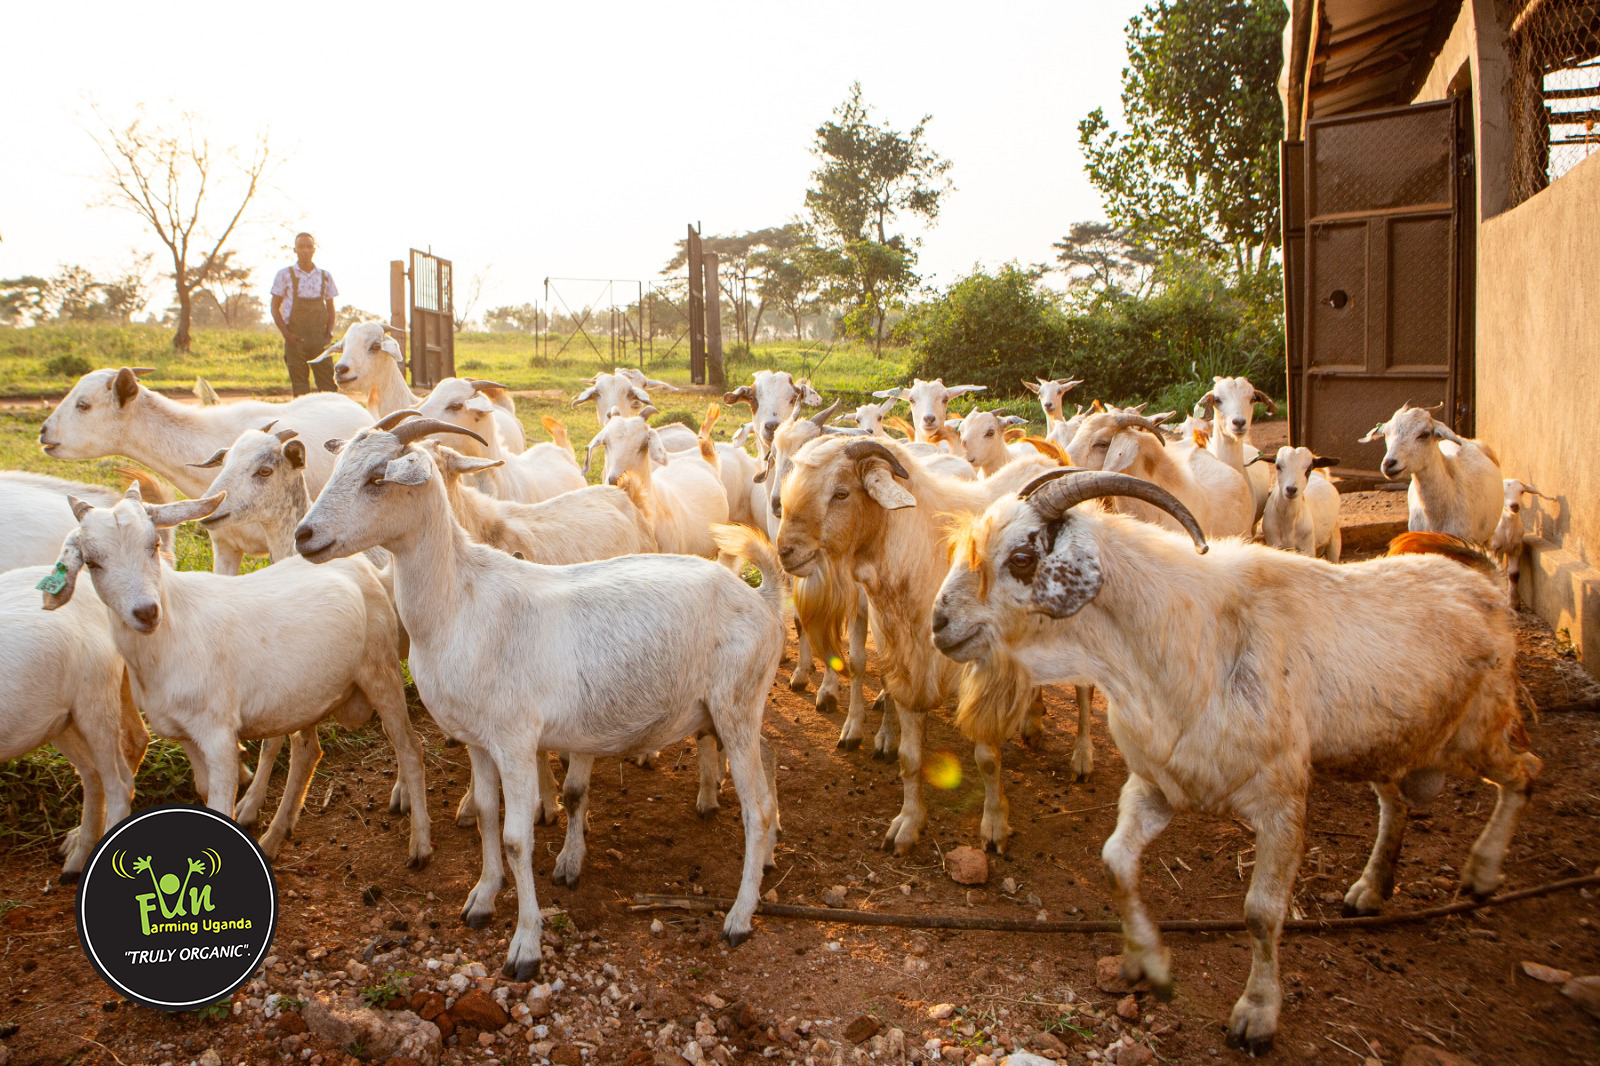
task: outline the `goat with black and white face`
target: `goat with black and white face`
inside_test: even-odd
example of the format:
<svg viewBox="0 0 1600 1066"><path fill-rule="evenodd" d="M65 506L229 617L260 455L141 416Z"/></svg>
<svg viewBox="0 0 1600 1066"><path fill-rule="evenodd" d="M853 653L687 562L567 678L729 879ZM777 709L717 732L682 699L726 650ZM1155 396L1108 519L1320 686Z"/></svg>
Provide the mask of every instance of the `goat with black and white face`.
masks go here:
<svg viewBox="0 0 1600 1066"><path fill-rule="evenodd" d="M768 545L748 531L719 530L719 550L751 559L762 570L762 587L752 590L734 570L686 555L641 555L560 567L531 564L470 540L453 517L434 457L412 443L447 428L429 419L375 425L345 446L333 476L295 533L299 553L317 563L380 545L392 552L397 608L411 638L410 667L421 697L442 728L465 743L470 754L483 856L483 871L464 908L463 919L475 929L489 923L503 879L499 800L504 797L504 844L518 892L518 920L503 969L523 981L539 968L541 921L533 880L533 830L539 798L534 762L543 748L572 754L564 789L569 818L567 839L554 869L558 880L575 880L583 858L582 824L593 757L638 755L703 732L715 732L726 753L743 812L745 853L738 894L722 928L733 944L748 937L762 873L773 853L777 811L762 759L761 719L784 644L781 575ZM717 640L705 641L706 619L718 620Z"/></svg>
<svg viewBox="0 0 1600 1066"><path fill-rule="evenodd" d="M1303 847L1307 793L1313 773L1371 783L1381 805L1377 839L1366 868L1344 898L1350 912L1375 912L1391 891L1407 812L1436 794L1446 773L1495 783L1498 803L1461 871L1464 888L1482 896L1497 888L1507 844L1542 764L1527 745L1516 696L1515 639L1503 595L1485 574L1441 555L1405 555L1340 565L1227 539L1198 556L1186 537L1130 518L1077 506L1107 496L1133 496L1167 512L1206 550L1195 518L1171 494L1140 479L1082 471L1062 473L994 503L959 539L932 613L932 639L945 656L975 664L989 678L964 690L957 723L980 743L1004 736L1019 715L1015 678L1089 680L1107 694L1109 728L1128 767L1116 829L1101 851L1124 925L1123 975L1171 992L1171 960L1137 890L1141 855L1178 810L1194 809L1244 818L1256 828L1256 865L1244 907L1252 943L1251 974L1229 1022L1229 1042L1262 1051L1277 1033L1280 1002L1277 944Z"/></svg>

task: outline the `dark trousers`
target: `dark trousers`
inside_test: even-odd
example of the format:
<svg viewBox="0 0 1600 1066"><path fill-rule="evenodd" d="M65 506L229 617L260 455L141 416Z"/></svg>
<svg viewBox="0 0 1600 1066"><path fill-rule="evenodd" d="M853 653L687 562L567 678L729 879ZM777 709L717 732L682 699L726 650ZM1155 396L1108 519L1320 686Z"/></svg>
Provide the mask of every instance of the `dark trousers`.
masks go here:
<svg viewBox="0 0 1600 1066"><path fill-rule="evenodd" d="M314 372L316 391L329 392L337 391L334 381L332 359L309 367L308 361L317 357L327 348L326 338L308 340L303 337L297 341L285 341L284 357L291 383L293 395L298 396L312 392L311 377Z"/></svg>

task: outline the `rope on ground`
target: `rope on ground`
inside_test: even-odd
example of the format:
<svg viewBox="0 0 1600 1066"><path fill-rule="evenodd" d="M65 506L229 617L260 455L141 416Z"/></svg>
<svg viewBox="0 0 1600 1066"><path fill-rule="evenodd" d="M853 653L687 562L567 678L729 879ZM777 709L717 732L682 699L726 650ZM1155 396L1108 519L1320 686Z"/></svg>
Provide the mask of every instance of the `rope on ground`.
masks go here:
<svg viewBox="0 0 1600 1066"><path fill-rule="evenodd" d="M1053 921L877 912L761 902L757 908L757 915L831 923L908 928L1068 934L1120 933L1121 921ZM1422 910L1379 915L1284 921L1284 931L1315 932L1379 928L1395 925L1421 922L1584 887L1600 886L1600 873L1567 879L1476 900L1470 899ZM728 911L734 900L706 897L683 897L636 894L628 911L684 910L698 912ZM1247 931L1245 921L1235 919L1192 919L1158 921L1160 931L1198 933Z"/></svg>

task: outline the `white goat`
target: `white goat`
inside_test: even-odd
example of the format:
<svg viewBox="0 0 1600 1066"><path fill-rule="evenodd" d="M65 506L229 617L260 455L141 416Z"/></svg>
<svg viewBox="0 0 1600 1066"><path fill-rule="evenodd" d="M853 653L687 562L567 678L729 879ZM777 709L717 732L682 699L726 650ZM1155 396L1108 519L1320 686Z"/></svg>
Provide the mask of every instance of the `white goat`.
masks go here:
<svg viewBox="0 0 1600 1066"><path fill-rule="evenodd" d="M602 428L613 415L613 409L624 415L638 415L652 403L647 389L678 391L672 384L647 378L639 369L618 367L611 373L598 373L588 380L587 386L571 402L572 407L592 400L596 405L597 420ZM696 447L694 429L674 422L659 427L658 431L668 452Z"/></svg>
<svg viewBox="0 0 1600 1066"><path fill-rule="evenodd" d="M950 400L967 393L986 390L988 386L972 385L945 386L940 378L929 381L915 379L909 388L876 391L872 394L877 397L892 397L906 400L911 410L911 423L915 431L915 440L923 442L938 442L943 436L938 430L948 427L948 411Z"/></svg>
<svg viewBox="0 0 1600 1066"><path fill-rule="evenodd" d="M1212 429L1208 431L1208 451L1245 475L1250 484L1255 521L1261 521L1268 496L1272 489L1272 476L1269 470L1253 463L1260 451L1248 440L1256 403L1264 405L1268 418L1276 415L1276 405L1265 393L1255 387L1247 378L1214 376L1213 389L1198 402L1211 421Z"/></svg>
<svg viewBox="0 0 1600 1066"><path fill-rule="evenodd" d="M1027 682L1086 677L1107 693L1111 732L1128 766L1116 827L1101 851L1124 926L1123 976L1171 994L1171 960L1138 894L1141 855L1178 810L1193 809L1244 819L1255 828L1255 865L1244 908L1252 946L1251 975L1228 1025L1228 1043L1258 1052L1270 1046L1279 1024L1278 941L1303 849L1307 795L1313 772L1372 784L1381 808L1377 839L1368 866L1346 895L1347 909L1373 912L1390 892L1408 808L1437 794L1445 773L1491 780L1500 791L1496 808L1462 870L1463 886L1481 897L1497 888L1505 849L1542 763L1529 752L1517 701L1515 636L1503 595L1482 573L1438 555L1410 555L1339 566L1253 544L1222 540L1204 557L1169 530L1075 505L1107 496L1131 495L1169 512L1205 550L1197 522L1172 495L1137 478L1071 472L995 503L971 530L939 593L932 624L938 648L976 669L957 721L979 742L1005 737Z"/></svg>
<svg viewBox="0 0 1600 1066"><path fill-rule="evenodd" d="M1426 410L1406 404L1359 440L1363 444L1384 436L1388 447L1380 468L1387 479L1411 475L1408 492L1409 530L1448 533L1480 546L1488 543L1498 522L1503 503L1503 480L1496 454L1482 442L1461 437Z"/></svg>
<svg viewBox="0 0 1600 1066"><path fill-rule="evenodd" d="M498 791L505 797L505 843L517 889L518 921L504 964L505 975L524 981L539 967L541 920L533 878L533 830L538 787L532 764L543 747L572 753L564 789L569 821L566 843L556 865L557 880L575 880L581 867L588 776L593 757L644 753L699 732L715 732L725 750L743 810L746 856L738 896L723 925L724 936L736 945L749 935L763 868L773 857L776 807L763 764L762 713L784 646L781 577L769 546L750 531L722 530L720 550L749 558L762 570L762 588L753 590L733 571L700 559L669 555L634 556L567 567L541 567L470 542L452 516L432 458L408 443L443 428L440 423L422 418L360 435L343 450L335 476L296 533L303 556L317 562L380 545L393 552L398 608L412 640L410 667L420 694L440 726L466 743L472 763L483 858L483 871L462 912L473 929L488 924L503 880ZM717 620L717 640L704 640L706 619Z"/></svg>
<svg viewBox="0 0 1600 1066"><path fill-rule="evenodd" d="M883 844L904 856L917 840L927 817L922 797L922 746L925 713L955 694L961 670L936 654L927 637L932 601L945 568L951 516L980 513L992 500L1016 490L1056 464L1043 458L1019 459L993 478L966 482L930 473L899 443L875 439L833 439L820 440L799 452L782 487L783 514L778 541L780 562L795 577L811 577L832 566L854 576L871 603L884 684L900 720L899 763L904 805L889 827ZM980 835L985 847L1001 850L1010 832L1000 777L999 746L992 744L978 747L975 759L986 788Z"/></svg>
<svg viewBox="0 0 1600 1066"><path fill-rule="evenodd" d="M320 447L327 439L346 438L373 420L364 408L347 397L325 393L303 396L284 404L249 401L202 407L183 405L139 384L138 375L149 371L125 368L96 370L82 377L41 426L39 439L45 453L58 459L90 459L119 453L142 463L172 482L183 493L192 497L202 494L212 478L188 465L229 446L241 432L275 420L278 428L294 428L308 445L306 479L311 495L319 491L333 467L333 458ZM213 540L215 572L237 575L245 554L265 554L265 544L221 533Z"/></svg>
<svg viewBox="0 0 1600 1066"><path fill-rule="evenodd" d="M883 424L885 419L899 402L899 390L891 390L891 395L879 404L864 404L857 407L854 412L846 414L843 418L854 421L859 428L874 436L887 437Z"/></svg>
<svg viewBox="0 0 1600 1066"><path fill-rule="evenodd" d="M1524 524L1521 497L1525 494L1554 502L1556 498L1544 494L1532 486L1517 479L1503 479L1503 503L1501 515L1489 543L1489 548L1498 560L1506 578L1508 591L1514 602L1520 573L1520 566L1524 552Z"/></svg>
<svg viewBox="0 0 1600 1066"><path fill-rule="evenodd" d="M724 395L724 403L731 405L743 403L750 407L758 435L758 450L762 455L771 444L779 425L801 406L817 406L822 404L822 398L807 380L794 378L788 371L761 370L753 373L751 385L743 385Z"/></svg>
<svg viewBox="0 0 1600 1066"><path fill-rule="evenodd" d="M1164 487L1197 515L1208 537L1250 536L1254 523L1249 485L1244 474L1190 442L1169 442L1156 421L1128 411L1108 412L1086 416L1067 449L1075 464L1086 469L1129 473ZM1167 512L1136 499L1126 506L1129 514L1171 528L1175 522Z"/></svg>
<svg viewBox="0 0 1600 1066"><path fill-rule="evenodd" d="M1263 540L1270 546L1312 557L1322 557L1333 563L1340 562L1342 543L1339 522L1339 492L1325 475L1313 472L1338 464L1339 458L1315 456L1309 448L1282 446L1271 461L1264 453L1252 461L1259 466L1271 462L1276 472L1276 481L1267 501L1262 524Z"/></svg>
<svg viewBox="0 0 1600 1066"><path fill-rule="evenodd" d="M5 537L0 542L0 571L53 563L59 554L62 541L77 525L67 499L72 495L105 507L114 504L122 493L110 488L21 471L0 471L0 515L4 515ZM125 467L118 472L141 484L147 496L164 502L169 499L163 487L145 472ZM167 532L167 550L171 550L171 533Z"/></svg>
<svg viewBox="0 0 1600 1066"><path fill-rule="evenodd" d="M1003 408L991 411L973 411L959 420L959 435L965 458L985 476L990 476L1015 458L1036 454L1031 446L1024 444L1007 444L1005 436L1007 428L1026 425L1026 419L1006 413Z"/></svg>
<svg viewBox="0 0 1600 1066"><path fill-rule="evenodd" d="M1046 437L1060 423L1065 422L1063 400L1066 393L1082 383L1081 379L1062 378L1058 379L1039 378L1036 382L1025 380L1021 382L1029 391L1037 395L1046 419Z"/></svg>
<svg viewBox="0 0 1600 1066"><path fill-rule="evenodd" d="M499 498L533 504L588 485L578 465L564 426L548 415L541 421L554 440L535 444L520 452L506 452L497 429L495 395L508 393L502 384L474 379L447 378L441 381L417 409L420 415L473 431L474 439L487 443L462 442L462 453L498 461L498 465L484 469L481 486Z"/></svg>
<svg viewBox="0 0 1600 1066"><path fill-rule="evenodd" d="M14 759L49 742L72 762L83 786L81 823L63 842L63 883L76 881L91 851L108 825L115 825L131 812L135 773L147 747L148 733L129 693L124 662L111 639L103 606L92 590L55 615L41 612L37 584L54 576L50 567L32 566L0 574L0 674L6 681L0 700L0 761Z"/></svg>
<svg viewBox="0 0 1600 1066"><path fill-rule="evenodd" d="M160 505L143 504L136 485L110 510L73 500L78 529L66 539L58 564L65 579L59 591L45 591L45 608L55 609L71 601L80 569L86 565L108 618L112 639L129 669L134 700L157 732L182 742L208 807L232 817L238 788L237 751L240 738L271 738L293 733L288 785L260 847L272 858L294 826L320 752L315 725L330 714L347 728L362 724L375 708L395 750L412 811L409 865L420 869L431 856L421 746L408 718L396 649L398 634L395 612L372 566L364 560L351 560L325 572L293 558L240 577L170 570L164 563L156 530L209 515L223 501L220 496Z"/></svg>
<svg viewBox="0 0 1600 1066"><path fill-rule="evenodd" d="M658 432L650 427L643 417L612 415L588 445L584 470L588 470L596 446L605 448L603 481L615 486L623 473L633 473L639 480L648 504L648 515L661 552L717 557L717 545L711 528L728 521L728 499L714 462L716 453L707 444L699 458L681 458L670 463Z"/></svg>
<svg viewBox="0 0 1600 1066"><path fill-rule="evenodd" d="M395 410L419 406L425 399L415 395L405 381L406 358L394 336L404 336L404 331L380 322L352 323L344 336L310 363L319 363L339 355L333 371L336 384L342 389L366 396L367 408L374 421ZM506 452L517 453L527 448L524 431L516 415L514 401L506 390L500 389L487 394L494 405L494 423Z"/></svg>

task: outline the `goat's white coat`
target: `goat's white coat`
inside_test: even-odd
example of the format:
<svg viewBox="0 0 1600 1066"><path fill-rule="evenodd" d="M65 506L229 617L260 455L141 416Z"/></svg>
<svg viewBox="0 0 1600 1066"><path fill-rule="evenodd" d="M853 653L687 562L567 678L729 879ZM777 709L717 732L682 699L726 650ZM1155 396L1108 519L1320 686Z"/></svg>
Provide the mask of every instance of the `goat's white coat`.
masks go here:
<svg viewBox="0 0 1600 1066"><path fill-rule="evenodd" d="M1503 479L1495 454L1479 441L1460 437L1425 409L1403 405L1392 417L1361 438L1363 443L1383 435L1388 446L1380 467L1387 478L1411 477L1408 493L1408 530L1450 533L1479 546L1489 543L1503 507Z"/></svg>
<svg viewBox="0 0 1600 1066"><path fill-rule="evenodd" d="M648 379L639 369L618 367L610 373L599 373L589 380L588 385L571 402L572 407L590 401L595 402L598 422L602 428L615 412L625 415L640 415L652 402L647 389L677 391L676 387L663 381ZM682 451L696 446L696 435L693 429L675 422L663 425L657 429L668 451Z"/></svg>
<svg viewBox="0 0 1600 1066"><path fill-rule="evenodd" d="M1262 523L1263 540L1270 546L1312 557L1322 557L1335 564L1341 560L1342 544L1339 522L1339 492L1321 470L1312 468L1317 459L1309 448L1282 446L1271 465L1276 470L1276 478L1264 511ZM1254 465L1264 467L1268 465L1264 460Z"/></svg>
<svg viewBox="0 0 1600 1066"><path fill-rule="evenodd" d="M79 380L43 424L39 438L47 454L60 459L89 459L116 454L125 455L151 468L191 498L201 495L211 480L210 472L192 466L229 447L241 432L274 423L276 429L295 429L307 446L306 480L311 495L319 491L333 467L333 457L322 448L328 439L346 439L373 420L362 406L339 394L317 393L282 403L243 401L203 407L181 404L139 384L135 370L123 368L95 370ZM214 539L214 569L219 573L238 574L244 554L266 554L266 544L220 532Z"/></svg>
<svg viewBox="0 0 1600 1066"><path fill-rule="evenodd" d="M591 757L644 753L702 731L715 730L727 754L745 818L745 863L737 900L723 926L735 944L749 934L763 865L772 857L776 809L762 765L760 732L763 707L782 652L782 590L771 553L754 549L765 582L758 592L725 567L679 555L634 556L567 567L541 567L470 542L452 517L432 457L381 431L369 431L347 445L332 483L317 500L297 535L308 559L328 559L380 544L394 553L396 601L412 641L410 664L420 695L442 727L465 742L471 754L484 868L462 914L475 929L489 922L503 879L498 792L505 794L505 845L518 892L518 922L504 964L507 975L526 980L539 964L541 919L534 887L532 834L538 795L533 763L542 747L574 753L566 787L570 819L583 818L584 782ZM557 862L558 878L582 861L581 833L574 840L570 822L567 844ZM705 641L705 620L718 620L718 640Z"/></svg>
<svg viewBox="0 0 1600 1066"><path fill-rule="evenodd" d="M711 527L728 522L728 497L716 469L697 454L669 462L658 432L647 425L643 417L616 415L609 419L589 445L590 454L596 446L605 448L603 480L613 486L625 471L638 476L651 502L649 516L660 551L715 558L718 554Z"/></svg>

